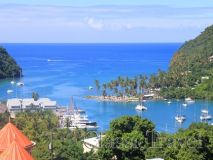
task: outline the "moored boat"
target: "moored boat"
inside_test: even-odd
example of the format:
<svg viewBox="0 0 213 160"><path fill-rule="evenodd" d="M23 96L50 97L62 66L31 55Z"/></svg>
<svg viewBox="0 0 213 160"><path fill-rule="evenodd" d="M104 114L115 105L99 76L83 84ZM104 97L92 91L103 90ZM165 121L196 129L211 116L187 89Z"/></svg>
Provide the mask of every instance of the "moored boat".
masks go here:
<svg viewBox="0 0 213 160"><path fill-rule="evenodd" d="M186 98L185 97L185 102L189 104L192 103L196 102L190 97Z"/></svg>
<svg viewBox="0 0 213 160"><path fill-rule="evenodd" d="M13 93L13 90L7 90L7 94L9 94Z"/></svg>
<svg viewBox="0 0 213 160"><path fill-rule="evenodd" d="M148 109L146 108L148 107L146 107L142 105L138 105L134 108L137 110L143 111Z"/></svg>

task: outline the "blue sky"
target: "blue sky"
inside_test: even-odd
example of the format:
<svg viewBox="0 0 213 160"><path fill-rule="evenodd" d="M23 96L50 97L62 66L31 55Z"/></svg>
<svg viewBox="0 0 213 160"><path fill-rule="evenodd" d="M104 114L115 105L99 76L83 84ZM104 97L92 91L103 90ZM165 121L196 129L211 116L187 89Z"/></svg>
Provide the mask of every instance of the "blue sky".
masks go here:
<svg viewBox="0 0 213 160"><path fill-rule="evenodd" d="M95 43L102 43L141 42L183 42L193 38L201 32L208 26L213 24L213 0L128 0L0 0L0 42L25 43Z"/></svg>

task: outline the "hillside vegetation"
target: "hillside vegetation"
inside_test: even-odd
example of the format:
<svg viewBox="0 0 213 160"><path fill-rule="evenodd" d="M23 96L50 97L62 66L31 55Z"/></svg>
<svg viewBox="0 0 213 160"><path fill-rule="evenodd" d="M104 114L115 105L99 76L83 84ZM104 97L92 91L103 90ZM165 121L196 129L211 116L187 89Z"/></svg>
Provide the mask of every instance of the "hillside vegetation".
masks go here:
<svg viewBox="0 0 213 160"><path fill-rule="evenodd" d="M181 90L182 90L184 94L197 98L203 98L207 97L213 99L213 60L210 59L211 56L213 56L213 25L207 28L203 32L193 40L191 40L183 44L183 45L177 52L172 59L170 65L169 71L167 77L169 78L170 84L168 88L164 90L163 94L165 97L167 91L172 90L174 93L170 92L171 96L179 97L175 93ZM176 89L171 89L172 86ZM183 96L185 95L180 95Z"/></svg>
<svg viewBox="0 0 213 160"><path fill-rule="evenodd" d="M5 48L0 47L0 79L15 77L19 77L20 73L22 69L18 66L16 62L8 53Z"/></svg>

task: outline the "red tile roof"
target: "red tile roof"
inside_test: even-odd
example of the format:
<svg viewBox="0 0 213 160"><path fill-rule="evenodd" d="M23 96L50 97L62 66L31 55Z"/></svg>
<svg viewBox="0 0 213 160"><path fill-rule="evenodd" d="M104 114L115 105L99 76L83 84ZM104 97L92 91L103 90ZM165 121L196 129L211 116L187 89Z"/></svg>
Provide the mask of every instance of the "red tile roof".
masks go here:
<svg viewBox="0 0 213 160"><path fill-rule="evenodd" d="M0 160L33 160L33 159L29 153L15 140L9 145L9 146L0 156Z"/></svg>
<svg viewBox="0 0 213 160"><path fill-rule="evenodd" d="M0 152L1 152L7 149L14 140L15 138L17 142L24 148L25 148L25 149L33 146L33 143L15 126L11 123L9 122L8 124L3 127L0 131Z"/></svg>

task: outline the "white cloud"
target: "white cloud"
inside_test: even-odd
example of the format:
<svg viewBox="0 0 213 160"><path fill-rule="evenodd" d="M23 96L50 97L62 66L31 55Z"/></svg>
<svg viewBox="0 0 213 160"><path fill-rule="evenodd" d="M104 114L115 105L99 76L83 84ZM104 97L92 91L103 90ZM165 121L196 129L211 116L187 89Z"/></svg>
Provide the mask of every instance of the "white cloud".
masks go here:
<svg viewBox="0 0 213 160"><path fill-rule="evenodd" d="M88 26L94 29L101 30L104 28L104 24L102 20L95 20L95 19L91 17L87 17L86 19L85 17L85 20Z"/></svg>

